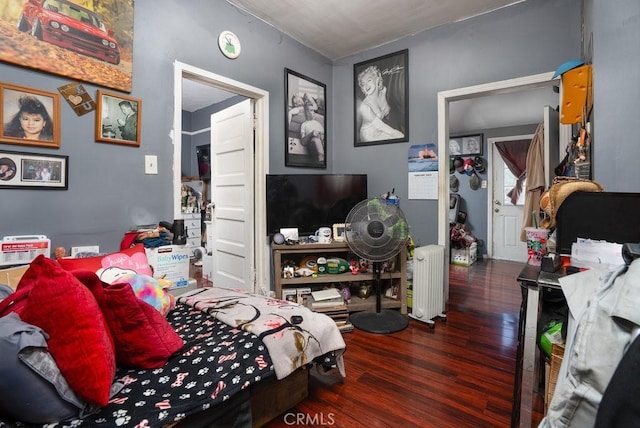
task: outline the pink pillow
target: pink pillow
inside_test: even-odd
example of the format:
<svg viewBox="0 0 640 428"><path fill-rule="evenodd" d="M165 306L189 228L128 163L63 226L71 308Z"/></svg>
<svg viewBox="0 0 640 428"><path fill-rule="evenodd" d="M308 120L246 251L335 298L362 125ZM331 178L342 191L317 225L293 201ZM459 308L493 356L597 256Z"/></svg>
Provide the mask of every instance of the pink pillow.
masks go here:
<svg viewBox="0 0 640 428"><path fill-rule="evenodd" d="M154 307L138 298L129 284L125 282L108 285L100 281L98 277L92 272L79 270L72 273L89 288L96 298L108 325L115 344L116 361L118 366L136 368L148 369L161 367L166 364L167 359L183 346L183 341L163 316Z"/></svg>
<svg viewBox="0 0 640 428"><path fill-rule="evenodd" d="M116 369L113 343L104 318L96 300L91 292L69 272L64 270L54 261L40 255L30 265L18 284L18 291L23 287L31 288L25 307L20 313L23 321L41 328L50 336L48 343L50 352L67 382L76 393L88 402L103 406L107 404Z"/></svg>
<svg viewBox="0 0 640 428"><path fill-rule="evenodd" d="M110 284L114 282L124 275L128 275L143 274L153 276L152 270L148 262L145 250L143 244L138 244L133 247L103 256L99 256L84 258L65 258L57 260L63 268L69 271L78 270L88 270L95 273L104 282Z"/></svg>

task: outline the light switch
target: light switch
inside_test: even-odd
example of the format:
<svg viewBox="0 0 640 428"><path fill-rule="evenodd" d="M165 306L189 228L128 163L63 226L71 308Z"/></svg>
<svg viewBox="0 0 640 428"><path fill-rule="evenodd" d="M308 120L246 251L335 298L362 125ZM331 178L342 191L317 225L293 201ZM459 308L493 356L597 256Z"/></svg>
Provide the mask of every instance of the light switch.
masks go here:
<svg viewBox="0 0 640 428"><path fill-rule="evenodd" d="M158 156L152 155L145 155L145 174L158 174L157 157Z"/></svg>

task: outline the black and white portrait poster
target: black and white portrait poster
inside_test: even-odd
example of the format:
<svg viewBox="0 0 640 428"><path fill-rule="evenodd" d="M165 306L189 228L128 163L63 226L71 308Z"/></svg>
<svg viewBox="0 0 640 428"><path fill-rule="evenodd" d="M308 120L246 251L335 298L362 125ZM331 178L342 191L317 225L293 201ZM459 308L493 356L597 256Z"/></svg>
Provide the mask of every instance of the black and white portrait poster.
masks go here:
<svg viewBox="0 0 640 428"><path fill-rule="evenodd" d="M286 141L285 166L291 166L321 168L326 168L326 89L326 85L289 69L285 69L285 135Z"/></svg>
<svg viewBox="0 0 640 428"><path fill-rule="evenodd" d="M355 146L361 146L408 141L409 136L408 115L408 50L404 50L363 62L354 65L354 105L355 111L354 138Z"/></svg>

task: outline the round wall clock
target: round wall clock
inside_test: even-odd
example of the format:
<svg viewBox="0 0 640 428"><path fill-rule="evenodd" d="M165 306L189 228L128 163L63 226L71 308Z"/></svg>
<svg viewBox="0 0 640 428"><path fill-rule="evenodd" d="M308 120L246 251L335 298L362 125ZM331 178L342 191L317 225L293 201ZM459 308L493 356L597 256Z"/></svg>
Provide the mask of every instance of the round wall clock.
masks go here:
<svg viewBox="0 0 640 428"><path fill-rule="evenodd" d="M236 59L240 54L241 50L241 46L240 42L238 38L233 32L229 31L224 31L220 33L218 41L219 47L222 53L228 58L232 59Z"/></svg>

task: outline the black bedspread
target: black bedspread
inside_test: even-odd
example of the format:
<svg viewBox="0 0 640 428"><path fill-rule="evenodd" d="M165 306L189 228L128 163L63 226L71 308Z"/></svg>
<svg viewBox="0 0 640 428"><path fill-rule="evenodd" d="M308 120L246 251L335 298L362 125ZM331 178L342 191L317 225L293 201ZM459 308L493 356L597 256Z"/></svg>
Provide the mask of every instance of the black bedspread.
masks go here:
<svg viewBox="0 0 640 428"><path fill-rule="evenodd" d="M47 428L124 427L160 427L183 419L189 415L205 410L225 401L251 384L273 375L274 371L272 363L264 345L255 335L224 324L201 311L180 303L168 316L168 320L185 342L185 346L173 356L163 368L148 370L132 370L118 369L115 379L125 385L99 412L82 419L46 425ZM25 426L31 425L0 421L0 427Z"/></svg>

